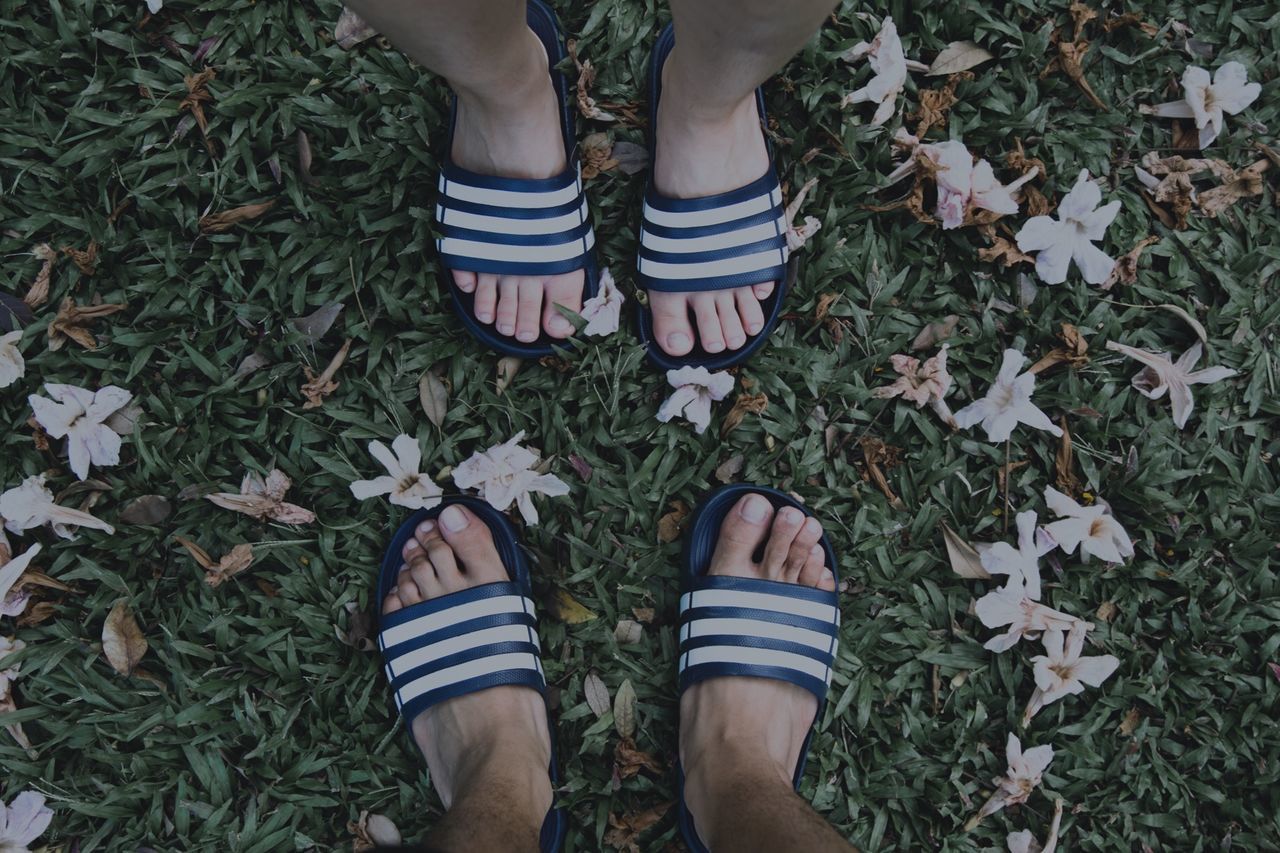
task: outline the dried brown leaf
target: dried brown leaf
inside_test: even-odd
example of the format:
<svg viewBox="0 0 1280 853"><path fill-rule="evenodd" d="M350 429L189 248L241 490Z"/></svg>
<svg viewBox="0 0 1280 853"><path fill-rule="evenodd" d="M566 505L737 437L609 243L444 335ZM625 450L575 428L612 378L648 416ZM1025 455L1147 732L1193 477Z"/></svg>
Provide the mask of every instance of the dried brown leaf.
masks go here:
<svg viewBox="0 0 1280 853"><path fill-rule="evenodd" d="M101 637L102 641L103 653L114 670L121 675L130 676L148 650L148 644L128 606L127 600L121 599L116 602L105 620Z"/></svg>
<svg viewBox="0 0 1280 853"><path fill-rule="evenodd" d="M1124 736L1132 736L1140 724L1143 716L1137 707L1130 709L1125 715L1118 727L1119 732Z"/></svg>
<svg viewBox="0 0 1280 853"><path fill-rule="evenodd" d="M1057 488L1062 492L1074 498L1078 498L1083 490L1083 486L1076 474L1074 468L1074 458L1072 438L1066 417L1062 416L1060 420L1062 434L1055 457L1055 480Z"/></svg>
<svg viewBox="0 0 1280 853"><path fill-rule="evenodd" d="M166 497L159 495L152 494L138 497L125 506L121 511L119 515L120 520L126 523L150 525L158 524L168 518L172 513L172 505Z"/></svg>
<svg viewBox="0 0 1280 853"><path fill-rule="evenodd" d="M344 6L335 27L334 39L343 50L348 50L377 35L376 30L371 27L356 13Z"/></svg>
<svg viewBox="0 0 1280 853"><path fill-rule="evenodd" d="M974 74L962 69L957 69L941 88L921 90L919 94L920 106L910 117L918 119L914 135L922 140L931 128L945 125L947 114L958 100L956 89L960 82L974 79ZM980 48L981 53L987 53ZM986 58L992 58L989 53ZM943 58L940 54L939 61Z"/></svg>
<svg viewBox="0 0 1280 853"><path fill-rule="evenodd" d="M1088 364L1088 342L1074 325L1064 322L1058 335L1061 344L1043 357L1030 367L1028 373L1038 374L1059 364L1067 364L1075 370Z"/></svg>
<svg viewBox="0 0 1280 853"><path fill-rule="evenodd" d="M690 507L683 501L678 499L669 503L670 511L660 517L658 521L658 542L663 543L671 543L680 537L684 522L690 514Z"/></svg>
<svg viewBox="0 0 1280 853"><path fill-rule="evenodd" d="M639 643L643 636L643 628L638 622L627 619L623 619L618 621L614 631L614 639L620 645L633 645Z"/></svg>
<svg viewBox="0 0 1280 853"><path fill-rule="evenodd" d="M1096 610L1095 617L1100 621L1106 623L1110 623L1117 612L1117 607L1113 601L1108 600L1103 602Z"/></svg>
<svg viewBox="0 0 1280 853"><path fill-rule="evenodd" d="M1062 72L1078 86L1085 95L1098 109L1106 111L1110 109L1098 96L1087 79L1082 65L1091 44L1086 40L1080 39L1074 42L1062 41L1057 42L1058 53L1040 75L1041 80L1055 72Z"/></svg>
<svg viewBox="0 0 1280 853"><path fill-rule="evenodd" d="M639 750L632 738L625 737L615 746L615 757L614 768L618 778L623 780L634 777L642 770L647 770L656 776L661 776L664 771L663 766L649 753Z"/></svg>
<svg viewBox="0 0 1280 853"><path fill-rule="evenodd" d="M981 261L999 263L1001 267L1006 269L1021 263L1035 264L1035 257L1022 252L1013 241L1000 236L996 236L992 246L978 249L978 256Z"/></svg>
<svg viewBox="0 0 1280 853"><path fill-rule="evenodd" d="M743 469L745 460L743 453L736 453L726 459L718 465L714 472L714 476L719 482L727 484Z"/></svg>
<svg viewBox="0 0 1280 853"><path fill-rule="evenodd" d="M79 271L86 276L93 276L97 270L97 258L100 247L96 240L91 240L86 250L80 250L73 247L65 246L61 247L62 253L70 258Z"/></svg>
<svg viewBox="0 0 1280 853"><path fill-rule="evenodd" d="M739 426L748 413L761 414L767 409L768 403L767 394L747 394L739 394L731 409L723 419L720 431L721 438L725 438Z"/></svg>
<svg viewBox="0 0 1280 853"><path fill-rule="evenodd" d="M636 839L644 832L659 822L674 803L667 802L641 812L629 812L619 817L610 812L608 819L609 829L605 832L604 839L605 844L614 849L626 853L639 853L640 849Z"/></svg>
<svg viewBox="0 0 1280 853"><path fill-rule="evenodd" d="M29 288L27 293L23 298L23 302L30 308L36 308L46 303L49 296L51 281L51 275L57 254L49 244L43 243L33 247L32 254L43 261L35 279Z"/></svg>
<svg viewBox="0 0 1280 853"><path fill-rule="evenodd" d="M956 315L949 315L941 321L926 325L915 338L910 347L913 351L931 348L948 339L952 336L958 324L960 318Z"/></svg>
<svg viewBox="0 0 1280 853"><path fill-rule="evenodd" d="M1197 202L1200 209L1206 216L1215 217L1241 200L1262 194L1264 185L1262 174L1272 165L1269 159L1262 159L1247 168L1235 173L1231 178L1219 186L1200 193Z"/></svg>
<svg viewBox="0 0 1280 853"><path fill-rule="evenodd" d="M1139 242L1128 252L1118 260L1110 275L1102 286L1102 290L1110 290L1115 284L1133 284L1137 281L1138 261L1146 248L1160 241L1158 236L1148 236Z"/></svg>
<svg viewBox="0 0 1280 853"><path fill-rule="evenodd" d="M348 337L321 374L316 375L310 366L304 366L304 373L308 381L301 388L301 392L307 401L303 406L304 411L322 406L326 398L340 387L340 383L334 380L334 376L345 361L354 340Z"/></svg>
<svg viewBox="0 0 1280 853"><path fill-rule="evenodd" d="M69 339L85 349L94 350L98 345L98 340L87 327L97 319L125 310L126 304L107 304L78 306L70 296L64 298L54 319L50 324L47 330L49 350L59 351Z"/></svg>
<svg viewBox="0 0 1280 853"><path fill-rule="evenodd" d="M617 160L612 158L613 145L607 133L598 132L587 135L581 143L582 175L584 180L589 180L604 172L610 171L619 165Z"/></svg>
<svg viewBox="0 0 1280 853"><path fill-rule="evenodd" d="M253 220L261 216L269 210L277 203L274 199L266 202L241 206L233 209L205 215L201 217L198 223L199 231L203 234L212 234L225 233L240 223Z"/></svg>

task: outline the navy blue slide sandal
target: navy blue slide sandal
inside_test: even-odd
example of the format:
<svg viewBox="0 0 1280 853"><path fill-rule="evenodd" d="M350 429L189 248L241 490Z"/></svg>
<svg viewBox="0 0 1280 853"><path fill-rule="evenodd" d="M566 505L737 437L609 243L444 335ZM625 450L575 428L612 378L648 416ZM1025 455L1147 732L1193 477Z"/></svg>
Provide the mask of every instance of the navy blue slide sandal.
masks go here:
<svg viewBox="0 0 1280 853"><path fill-rule="evenodd" d="M436 518L447 505L461 504L487 524L511 580L481 585L420 603L378 617L378 642L397 707L411 739L413 720L430 707L456 697L499 685L525 685L545 695L546 685L541 664L528 562L515 531L506 517L479 499L454 495L435 508L416 512L398 528L382 560L377 587L377 608L395 586L405 544L424 520ZM540 831L540 850L546 853L562 849L567 823L565 812L553 804ZM553 733L549 772L553 787L559 784Z"/></svg>
<svg viewBox="0 0 1280 853"><path fill-rule="evenodd" d="M637 286L645 290L667 292L713 291L775 281L775 289L761 305L766 324L739 349L708 354L697 342L689 354L674 357L661 349L654 337L652 317L648 306L638 304L639 331L652 363L665 370L698 365L714 371L742 363L762 347L777 324L788 287L794 282L796 271L786 240L787 225L773 148L766 134L770 165L763 176L744 187L707 197L680 199L660 195L650 178L645 194L637 264ZM649 71L650 164L654 163L658 105L662 87L662 69L674 43L674 30L669 24L656 41ZM766 114L762 87L755 92L763 131Z"/></svg>
<svg viewBox="0 0 1280 853"><path fill-rule="evenodd" d="M777 490L749 484L731 484L711 492L694 514L685 543L681 576L679 665L679 692L701 681L722 676L749 676L786 681L802 687L818 698L818 708L793 774L793 785L799 789L813 732L823 713L837 650L840 616L838 594L787 582L707 574L723 520L740 498L753 493L764 496L777 508L793 507L811 515L801 503ZM679 768L679 825L686 844L693 853L707 853L683 797L684 773ZM821 541L827 564L838 580L836 555L825 533Z"/></svg>
<svg viewBox="0 0 1280 853"><path fill-rule="evenodd" d="M455 164L450 157L456 120L456 97L453 102L447 146L438 180L436 216L440 287L451 295L455 309L467 330L482 343L502 354L524 358L542 357L571 346L570 341L551 338L541 329L539 339L526 343L499 333L492 325L480 322L474 312L474 294L461 291L453 282L452 271L529 276L551 276L581 269L585 271L584 301L598 295L599 278L594 249L595 237L584 192L576 136L574 101L570 98L568 82L556 66L567 57L563 35L554 12L540 0L527 0L527 23L546 48L553 83L560 104L567 168L559 175L544 179L505 178L474 173Z"/></svg>

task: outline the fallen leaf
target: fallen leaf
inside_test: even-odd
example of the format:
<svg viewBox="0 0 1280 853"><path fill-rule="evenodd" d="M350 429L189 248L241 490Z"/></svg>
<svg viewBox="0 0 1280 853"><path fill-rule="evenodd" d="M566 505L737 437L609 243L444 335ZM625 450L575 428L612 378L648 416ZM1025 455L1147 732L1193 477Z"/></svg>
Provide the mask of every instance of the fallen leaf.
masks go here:
<svg viewBox="0 0 1280 853"><path fill-rule="evenodd" d="M348 50L377 35L376 31L371 27L356 13L344 6L335 27L334 39L343 50Z"/></svg>
<svg viewBox="0 0 1280 853"><path fill-rule="evenodd" d="M548 610L558 620L567 624L578 624L596 619L597 615L584 606L566 590L557 586L548 600Z"/></svg>
<svg viewBox="0 0 1280 853"><path fill-rule="evenodd" d="M1117 607L1113 601L1108 600L1100 604L1096 611L1095 616L1099 621L1106 623L1110 623L1114 617L1117 611Z"/></svg>
<svg viewBox="0 0 1280 853"><path fill-rule="evenodd" d="M584 681L583 687L586 702L598 720L611 710L611 701L607 687L602 679L594 672L589 672Z"/></svg>
<svg viewBox="0 0 1280 853"><path fill-rule="evenodd" d="M634 735L636 726L636 694L630 679L625 679L620 686L614 698L613 706L614 728L622 738L629 738Z"/></svg>
<svg viewBox="0 0 1280 853"><path fill-rule="evenodd" d="M637 622L632 620L624 619L618 622L615 628L614 634L614 638L617 643L621 645L633 645L640 642L643 636L643 627Z"/></svg>
<svg viewBox="0 0 1280 853"><path fill-rule="evenodd" d="M93 276L97 270L97 256L101 247L96 240L91 240L86 249L82 250L67 246L61 247L62 253L70 258L79 271L86 276Z"/></svg>
<svg viewBox="0 0 1280 853"><path fill-rule="evenodd" d="M636 174L646 169L649 163L648 147L625 140L616 140L613 145L612 157L617 163L617 168L625 174L630 175Z"/></svg>
<svg viewBox="0 0 1280 853"><path fill-rule="evenodd" d="M45 242L32 248L32 254L42 260L42 265L22 301L30 308L37 308L47 302L49 296L51 281L51 274L57 255L51 246Z"/></svg>
<svg viewBox="0 0 1280 853"><path fill-rule="evenodd" d="M609 138L608 134L598 132L587 135L583 140L580 147L582 166L582 176L583 180L589 180L618 166L618 162L612 158L613 145Z"/></svg>
<svg viewBox="0 0 1280 853"><path fill-rule="evenodd" d="M159 495L152 494L138 497L125 506L119 514L119 520L129 524L135 524L154 525L168 518L172 512L172 505L166 497Z"/></svg>
<svg viewBox="0 0 1280 853"><path fill-rule="evenodd" d="M931 348L951 337L959 321L959 317L955 315L949 315L941 321L928 324L921 331L913 341L910 348L916 350Z"/></svg>
<svg viewBox="0 0 1280 853"><path fill-rule="evenodd" d="M738 395L732 408L724 417L720 431L720 435L722 439L726 437L738 427L748 413L761 414L768 408L768 397L762 393L753 395L744 393Z"/></svg>
<svg viewBox="0 0 1280 853"><path fill-rule="evenodd" d="M611 812L608 817L609 828L604 835L604 842L613 849L630 853L639 853L640 849L636 841L639 835L661 821L674 802L667 802L638 813L630 812L618 818Z"/></svg>
<svg viewBox="0 0 1280 853"><path fill-rule="evenodd" d="M318 343L333 326L344 307L342 302L333 302L324 305L307 315L289 319L290 325L304 336L307 341L312 344Z"/></svg>
<svg viewBox="0 0 1280 853"><path fill-rule="evenodd" d="M1106 32L1110 33L1118 29L1130 27L1136 27L1149 37L1155 37L1159 32L1159 27L1143 20L1140 14L1132 12L1112 16L1103 21L1103 27Z"/></svg>
<svg viewBox="0 0 1280 853"><path fill-rule="evenodd" d="M942 88L926 89L919 91L919 108L909 116L918 119L914 134L915 138L922 139L934 126L944 126L949 111L959 100L956 89L960 82L975 79L973 74L963 70L952 74Z"/></svg>
<svg viewBox="0 0 1280 853"><path fill-rule="evenodd" d="M583 117L590 120L609 121L616 121L617 117L599 107L594 99L590 95L590 90L594 83L596 76L596 72L590 60L580 61L576 51L577 44L576 40L570 38L567 42L567 49L578 72L576 87L577 103L579 111Z"/></svg>
<svg viewBox="0 0 1280 853"><path fill-rule="evenodd" d="M243 358L233 374L233 382L239 382L255 372L271 364L271 359L265 350L259 348Z"/></svg>
<svg viewBox="0 0 1280 853"><path fill-rule="evenodd" d="M439 429L442 425L448 412L449 390L445 382L435 370L429 370L423 374L418 383L419 400L426 416L431 423Z"/></svg>
<svg viewBox="0 0 1280 853"><path fill-rule="evenodd" d="M205 67L202 71L184 77L184 83L188 91L178 108L179 113L190 111L208 145L207 129L208 123L204 110L204 104L212 102L212 94L208 91L207 86L216 76L216 71L212 68Z"/></svg>
<svg viewBox="0 0 1280 853"><path fill-rule="evenodd" d="M659 778L664 772L664 768L653 756L637 748L633 739L628 737L619 741L615 748L615 757L614 768L618 778L623 780L634 777L642 770L647 770Z"/></svg>
<svg viewBox="0 0 1280 853"><path fill-rule="evenodd" d="M1031 374L1038 374L1059 364L1067 364L1075 370L1088 364L1088 342L1074 325L1064 322L1058 335L1061 345L1052 350L1028 369Z"/></svg>
<svg viewBox="0 0 1280 853"><path fill-rule="evenodd" d="M506 356L499 359L496 366L495 390L498 395L502 395L510 385L521 367L522 359L514 356Z"/></svg>
<svg viewBox="0 0 1280 853"><path fill-rule="evenodd" d="M302 386L301 391L306 400L303 406L304 411L322 406L326 398L340 387L340 383L334 381L334 376L345 361L354 339L347 338L321 374L316 375L310 366L304 366L304 374L308 381Z"/></svg>
<svg viewBox="0 0 1280 853"><path fill-rule="evenodd" d="M690 512L688 505L683 500L676 500L669 503L671 510L658 519L658 542L663 543L671 543L680 537L683 525Z"/></svg>
<svg viewBox="0 0 1280 853"><path fill-rule="evenodd" d="M1083 490L1083 486L1075 474L1072 438L1066 417L1062 415L1060 422L1062 434L1058 449L1055 455L1055 480L1058 490L1074 498L1078 498Z"/></svg>
<svg viewBox="0 0 1280 853"><path fill-rule="evenodd" d="M148 644L128 607L127 599L120 599L114 605L104 623L101 640L104 654L115 671L121 675L130 676L148 650Z"/></svg>
<svg viewBox="0 0 1280 853"><path fill-rule="evenodd" d="M373 639L374 629L373 618L368 610L360 607L354 602L348 602L343 606L348 615L348 627L345 632L335 624L335 632L340 642L359 651L366 652L374 650L376 645ZM274 591L267 594L274 597Z"/></svg>
<svg viewBox="0 0 1280 853"><path fill-rule="evenodd" d="M1111 273L1102 286L1102 290L1110 290L1115 284L1133 284L1137 281L1138 262L1140 257L1147 247L1159 242L1160 238L1156 236L1148 236L1139 242L1128 252L1118 260Z"/></svg>
<svg viewBox="0 0 1280 853"><path fill-rule="evenodd" d="M247 205L220 212L202 216L198 223L199 231L203 234L215 234L224 233L230 230L239 223L253 220L261 216L269 210L277 203L274 199L263 203Z"/></svg>
<svg viewBox="0 0 1280 853"><path fill-rule="evenodd" d="M311 168L313 160L313 155L308 135L302 129L298 129L295 136L296 140L298 171L301 178L306 185L313 185L318 183L311 172Z"/></svg>
<svg viewBox="0 0 1280 853"><path fill-rule="evenodd" d="M885 468L891 468L897 463L899 450L874 437L867 436L858 440L863 453L864 479L874 483L883 493L891 508L902 511L907 507L891 488L885 473Z"/></svg>
<svg viewBox="0 0 1280 853"><path fill-rule="evenodd" d="M995 58L989 51L972 41L957 41L951 43L936 57L926 73L926 76L943 76L965 71Z"/></svg>
<svg viewBox="0 0 1280 853"><path fill-rule="evenodd" d="M995 236L992 246L978 249L978 256L981 261L999 263L1002 268L1009 268L1020 263L1035 264L1035 257L1021 251L1013 241L1001 236Z"/></svg>
<svg viewBox="0 0 1280 853"><path fill-rule="evenodd" d="M224 582L250 567L254 559L252 545L243 543L237 545L216 561L196 543L184 537L175 535L174 540L184 546L205 572L204 582L212 588L216 588Z"/></svg>
<svg viewBox="0 0 1280 853"><path fill-rule="evenodd" d="M1109 111L1109 107L1100 99L1085 76L1083 63L1090 46L1089 41L1080 39L1074 42L1060 40L1057 44L1058 55L1052 59L1040 75L1040 80L1060 70L1077 85L1094 106L1103 111Z"/></svg>
<svg viewBox="0 0 1280 853"><path fill-rule="evenodd" d="M980 555L974 547L960 537L957 533L944 523L938 523L943 532L944 541L952 570L960 577L971 579L988 579L992 577L982 565Z"/></svg>
<svg viewBox="0 0 1280 853"><path fill-rule="evenodd" d="M1142 719L1142 714L1136 707L1130 709L1125 715L1118 727L1119 732L1124 736L1132 736L1136 730Z"/></svg>
<svg viewBox="0 0 1280 853"><path fill-rule="evenodd" d="M653 608L649 607L633 607L632 610L633 615L637 621L643 624L648 624L652 623L655 617L655 612Z"/></svg>
<svg viewBox="0 0 1280 853"><path fill-rule="evenodd" d="M567 460L576 473L583 482L588 483L591 481L593 474L593 468L585 459L577 454L569 454Z"/></svg>
<svg viewBox="0 0 1280 853"><path fill-rule="evenodd" d="M741 472L744 466L744 455L741 453L737 453L725 459L714 471L714 477L720 482L725 484L730 483L737 474Z"/></svg>
<svg viewBox="0 0 1280 853"><path fill-rule="evenodd" d="M100 342L88 328L91 323L100 318L114 314L127 308L125 304L108 304L77 306L73 298L68 296L64 298L54 319L47 328L48 348L52 351L61 350L67 341L71 340L88 350L95 350Z"/></svg>

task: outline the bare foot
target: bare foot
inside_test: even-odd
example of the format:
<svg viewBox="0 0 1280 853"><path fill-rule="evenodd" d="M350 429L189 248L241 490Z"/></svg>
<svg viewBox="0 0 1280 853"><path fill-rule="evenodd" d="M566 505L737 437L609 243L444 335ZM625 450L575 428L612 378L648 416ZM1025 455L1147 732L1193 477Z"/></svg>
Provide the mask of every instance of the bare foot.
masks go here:
<svg viewBox="0 0 1280 853"><path fill-rule="evenodd" d="M678 44L664 65L662 95L659 101L653 172L654 187L666 197L695 198L717 194L745 186L763 176L770 165L754 93L732 108L710 110L688 95L698 89L681 78ZM772 282L712 292L689 293L648 291L655 338L661 348L670 355L682 356L694 349L695 333L705 352L714 353L742 348L748 336L760 333L765 323L760 302L771 294L776 283Z"/></svg>
<svg viewBox="0 0 1280 853"><path fill-rule="evenodd" d="M548 58L541 41L529 30L528 73L491 92L481 94L458 89L458 108L451 159L462 168L482 174L531 179L552 177L562 172L566 166L560 107L548 70ZM575 327L553 307L557 303L575 312L581 311L585 274L582 270L551 276L503 276L454 270L454 281L461 291L474 294L475 318L524 343L537 340L540 326L551 338L564 339L572 335Z"/></svg>
<svg viewBox="0 0 1280 853"><path fill-rule="evenodd" d="M762 678L725 676L700 682L683 691L680 709L680 761L685 774L685 800L701 832L704 826L697 818L714 814L716 784L728 776L768 775L779 777L790 789L794 770L818 707L814 695L794 684ZM820 544L823 528L817 520L790 506L775 512L769 500L758 494L744 496L726 515L708 573L781 581L834 591L835 581ZM764 542L763 560L757 563L751 556ZM704 839L715 835L715 827L707 826Z"/></svg>
<svg viewBox="0 0 1280 853"><path fill-rule="evenodd" d="M447 810L457 798L497 778L509 783L503 789L522 793L507 806L536 832L552 804L552 789L548 771L551 747L545 703L536 690L520 686L500 686L461 696L431 707L414 720L411 733L427 760L431 780ZM402 551L404 560L396 586L382 603L382 613L392 613L404 607L476 586L509 579L486 524L464 507L453 505L443 510L438 522L424 521Z"/></svg>

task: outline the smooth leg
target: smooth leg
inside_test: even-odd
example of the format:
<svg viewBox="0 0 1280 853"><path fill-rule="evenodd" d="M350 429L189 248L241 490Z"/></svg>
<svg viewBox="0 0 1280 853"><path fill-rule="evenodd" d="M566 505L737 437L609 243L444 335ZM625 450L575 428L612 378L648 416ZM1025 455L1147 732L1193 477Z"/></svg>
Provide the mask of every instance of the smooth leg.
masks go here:
<svg viewBox="0 0 1280 853"><path fill-rule="evenodd" d="M545 178L561 173L566 165L559 104L548 73L548 59L541 43L526 24L526 0L352 0L348 5L413 60L447 79L458 98L457 120L451 157L461 167L484 174L518 178ZM454 281L462 291L475 294L477 320L495 324L499 332L527 343L537 339L540 325L550 336L563 339L573 334L573 326L554 309L555 303L579 312L585 275L581 270L554 276L503 276L454 271Z"/></svg>
<svg viewBox="0 0 1280 853"><path fill-rule="evenodd" d="M754 96L757 87L779 70L818 28L835 3L830 0L796 0L782 3L759 0L672 0L676 42L663 70L663 90L659 108L654 173L655 187L665 195L680 198L707 196L742 187L763 175L769 163ZM764 326L760 302L774 290L774 281L718 293L649 293L657 343L670 355L683 355L692 350L695 336L709 353L738 349Z"/></svg>

